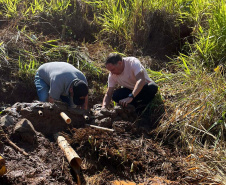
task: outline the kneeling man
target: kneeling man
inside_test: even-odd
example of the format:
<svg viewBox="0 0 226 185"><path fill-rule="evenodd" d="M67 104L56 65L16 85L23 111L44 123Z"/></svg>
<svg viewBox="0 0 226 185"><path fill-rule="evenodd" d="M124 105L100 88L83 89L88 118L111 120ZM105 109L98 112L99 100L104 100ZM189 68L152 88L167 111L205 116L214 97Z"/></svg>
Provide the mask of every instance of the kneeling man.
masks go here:
<svg viewBox="0 0 226 185"><path fill-rule="evenodd" d="M108 78L108 88L103 100L102 108L106 108L110 103L111 99L123 106L127 106L128 104L132 104L137 108L141 106L147 105L154 97L158 90L158 87L154 81L150 79L145 69L138 59L134 57L128 57L122 58L119 54L111 53L108 57L105 63L106 67L110 72ZM123 87L115 90L117 84Z"/></svg>

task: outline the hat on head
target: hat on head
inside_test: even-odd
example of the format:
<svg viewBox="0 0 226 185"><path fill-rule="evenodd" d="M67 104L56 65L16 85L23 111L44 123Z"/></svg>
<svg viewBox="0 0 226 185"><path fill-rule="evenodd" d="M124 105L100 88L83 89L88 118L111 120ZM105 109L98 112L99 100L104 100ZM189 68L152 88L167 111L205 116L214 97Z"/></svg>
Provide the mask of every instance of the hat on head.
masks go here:
<svg viewBox="0 0 226 185"><path fill-rule="evenodd" d="M87 96L88 92L88 87L86 83L84 81L80 80L76 80L73 85L73 94L74 92L73 100L74 104L79 105L80 105L84 104L85 100L86 99L80 99L80 97L84 97Z"/></svg>

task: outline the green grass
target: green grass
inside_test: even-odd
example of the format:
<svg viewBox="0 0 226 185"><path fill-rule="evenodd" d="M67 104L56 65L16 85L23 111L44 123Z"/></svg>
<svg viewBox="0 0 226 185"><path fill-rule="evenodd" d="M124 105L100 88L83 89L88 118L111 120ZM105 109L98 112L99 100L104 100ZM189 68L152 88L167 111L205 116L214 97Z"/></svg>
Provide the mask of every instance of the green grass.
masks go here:
<svg viewBox="0 0 226 185"><path fill-rule="evenodd" d="M1 13L5 16L9 18L14 18L18 16L18 12L20 12L20 16L22 16L22 18L27 17L34 16L44 12L48 14L51 14L55 12L60 13L65 12L71 4L69 3L72 1L68 0L49 0L51 1L43 0L0 0L0 4L4 5L3 6L4 11Z"/></svg>

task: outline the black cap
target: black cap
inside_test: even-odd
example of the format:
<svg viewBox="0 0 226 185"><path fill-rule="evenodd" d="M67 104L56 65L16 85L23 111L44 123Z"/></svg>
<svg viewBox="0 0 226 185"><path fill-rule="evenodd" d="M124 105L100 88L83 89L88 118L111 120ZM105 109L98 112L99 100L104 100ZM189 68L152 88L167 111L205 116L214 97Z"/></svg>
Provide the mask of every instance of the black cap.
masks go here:
<svg viewBox="0 0 226 185"><path fill-rule="evenodd" d="M80 99L80 97L84 97L87 96L88 92L88 87L86 83L84 81L80 80L76 80L73 85L73 94L74 92L73 100L74 104L79 105L83 105L85 101L85 99Z"/></svg>

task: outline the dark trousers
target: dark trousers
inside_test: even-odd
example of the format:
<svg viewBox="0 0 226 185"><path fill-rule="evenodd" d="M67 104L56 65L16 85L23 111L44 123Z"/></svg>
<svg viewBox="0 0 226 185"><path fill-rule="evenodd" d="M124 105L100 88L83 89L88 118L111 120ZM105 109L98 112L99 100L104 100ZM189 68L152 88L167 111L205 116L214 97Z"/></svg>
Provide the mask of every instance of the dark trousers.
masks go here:
<svg viewBox="0 0 226 185"><path fill-rule="evenodd" d="M154 97L158 90L158 87L155 82L151 82L148 84L144 85L144 86L140 92L133 100L130 104L134 105L135 107L147 105ZM132 93L132 90L129 89L124 87L125 88L120 88L115 90L113 94L112 98L115 102L119 103L120 100L128 97L129 94Z"/></svg>

